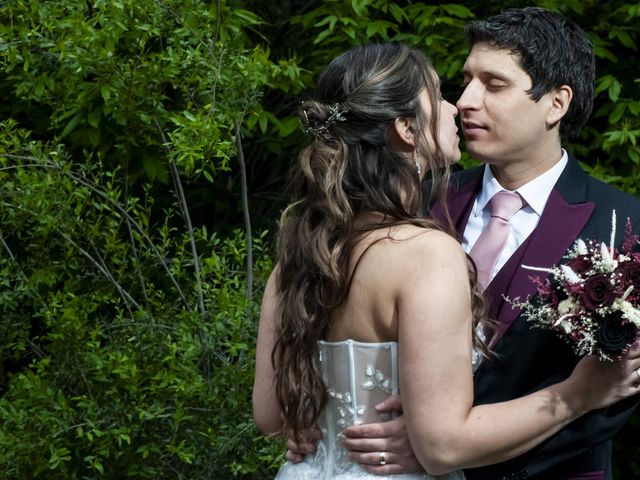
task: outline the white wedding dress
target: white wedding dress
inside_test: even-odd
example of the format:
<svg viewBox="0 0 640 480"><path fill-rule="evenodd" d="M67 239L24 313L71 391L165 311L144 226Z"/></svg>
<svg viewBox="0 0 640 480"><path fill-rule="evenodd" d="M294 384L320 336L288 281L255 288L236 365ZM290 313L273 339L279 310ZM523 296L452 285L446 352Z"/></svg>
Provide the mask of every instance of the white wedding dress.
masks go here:
<svg viewBox="0 0 640 480"><path fill-rule="evenodd" d="M277 480L411 480L465 480L462 471L436 477L421 473L380 476L369 473L358 464L350 460L348 453L342 445L342 429L347 426L389 420L389 416L379 415L373 407L389 396L398 392L397 342L367 343L347 340L339 342L319 342L320 360L323 377L328 393L328 401L318 421L324 437L317 443L317 452L306 456L305 461L297 464L286 462L276 476Z"/></svg>

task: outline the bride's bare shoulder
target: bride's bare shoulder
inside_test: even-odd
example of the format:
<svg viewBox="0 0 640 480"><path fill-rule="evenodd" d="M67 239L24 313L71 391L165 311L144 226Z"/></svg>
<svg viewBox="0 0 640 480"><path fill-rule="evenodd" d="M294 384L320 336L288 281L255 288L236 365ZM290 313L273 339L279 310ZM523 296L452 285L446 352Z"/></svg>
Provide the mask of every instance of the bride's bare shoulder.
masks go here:
<svg viewBox="0 0 640 480"><path fill-rule="evenodd" d="M399 249L423 256L439 256L443 254L458 255L462 254L462 248L459 242L453 237L442 230L411 225L401 225L390 231L389 237L397 244Z"/></svg>
<svg viewBox="0 0 640 480"><path fill-rule="evenodd" d="M416 271L422 275L429 266L460 268L466 262L464 252L459 242L450 235L440 230L412 225L399 225L390 228L385 232L377 232L375 236L367 238L370 253L365 256L365 261L375 270L385 272L385 276L398 274L403 277L410 276L412 271Z"/></svg>

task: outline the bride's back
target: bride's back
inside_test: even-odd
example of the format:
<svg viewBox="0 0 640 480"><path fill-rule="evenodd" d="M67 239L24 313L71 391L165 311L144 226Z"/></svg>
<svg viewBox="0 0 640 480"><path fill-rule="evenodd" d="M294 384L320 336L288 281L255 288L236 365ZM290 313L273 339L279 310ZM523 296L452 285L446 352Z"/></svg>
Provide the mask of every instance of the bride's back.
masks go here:
<svg viewBox="0 0 640 480"><path fill-rule="evenodd" d="M411 277L407 277L407 258L415 258L414 254L421 249L428 249L443 238L443 232L410 225L401 225L372 231L357 244L352 255L350 272L352 280L348 293L340 307L331 312L330 326L327 341L318 341L320 371L327 394L327 401L318 420L322 435L315 454L307 456L303 463L283 465L276 480L334 479L355 480L392 478L396 480L436 480L425 472L400 475L380 476L369 473L359 464L352 461L342 443L342 430L348 426L390 420L390 415L377 413L375 406L390 396L399 393L398 344L398 311L397 298L400 290L410 288ZM464 477L460 471L436 478L443 480L460 480Z"/></svg>
<svg viewBox="0 0 640 480"><path fill-rule="evenodd" d="M407 262L416 257L412 252L416 249L429 248L431 243L443 234L432 229L404 224L371 231L354 248L350 263L351 282L346 296L342 304L330 313L330 324L327 341L338 341L351 339L363 342L374 342L397 341L398 329L397 295L400 290L411 287L405 274ZM422 265L424 269L430 265Z"/></svg>

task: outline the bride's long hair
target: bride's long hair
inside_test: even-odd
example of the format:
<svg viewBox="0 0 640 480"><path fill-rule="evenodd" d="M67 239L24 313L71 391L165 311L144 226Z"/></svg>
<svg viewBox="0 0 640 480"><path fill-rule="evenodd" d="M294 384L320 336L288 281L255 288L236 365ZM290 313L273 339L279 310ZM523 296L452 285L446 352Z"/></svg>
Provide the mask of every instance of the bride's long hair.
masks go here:
<svg viewBox="0 0 640 480"><path fill-rule="evenodd" d="M421 217L421 182L413 160L392 147L390 136L397 118L411 118L415 120L416 149L420 157L427 159L433 185L432 194L443 200L449 177L447 162L438 144L439 90L433 67L424 54L399 43L366 45L349 50L332 61L320 75L313 98L300 106L299 115L303 126L312 139L300 153L293 179L294 201L283 213L278 240L279 262L277 289L281 300L272 360L275 371L275 390L284 415L284 429L297 437L314 425L326 400L319 364L317 341L327 336L330 314L346 297L349 285L349 265L354 247L365 233L381 227L381 222L362 222L363 213L375 212L383 215L385 225L411 224L434 229L442 229L435 221ZM484 318L484 301L475 293L472 304L476 323ZM427 119L419 98L423 90L427 91L432 113ZM480 339L474 337L474 345L486 350ZM475 273L470 266L472 287L475 292ZM433 140L428 142L425 133L427 127Z"/></svg>

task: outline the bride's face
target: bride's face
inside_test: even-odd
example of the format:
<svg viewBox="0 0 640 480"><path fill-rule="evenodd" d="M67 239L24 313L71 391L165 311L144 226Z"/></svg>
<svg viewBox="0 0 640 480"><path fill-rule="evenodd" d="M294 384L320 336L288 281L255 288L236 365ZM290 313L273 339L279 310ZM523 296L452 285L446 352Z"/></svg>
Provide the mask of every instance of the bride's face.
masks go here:
<svg viewBox="0 0 640 480"><path fill-rule="evenodd" d="M448 164L459 162L461 155L459 144L460 139L457 133L458 129L455 121L458 111L454 105L442 98L439 89L434 94L437 99L436 103L439 109L439 120L437 125L438 139L438 143L443 154ZM429 94L424 88L420 96L420 100L427 119L431 119L432 109ZM429 127L427 124L425 134L429 147L433 151L435 143ZM426 160L422 161L426 164Z"/></svg>

